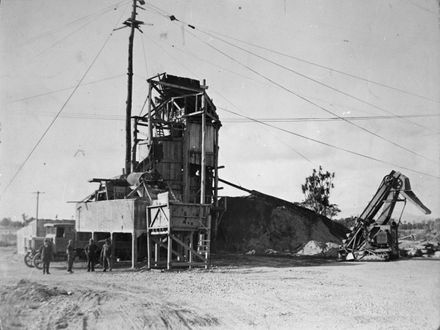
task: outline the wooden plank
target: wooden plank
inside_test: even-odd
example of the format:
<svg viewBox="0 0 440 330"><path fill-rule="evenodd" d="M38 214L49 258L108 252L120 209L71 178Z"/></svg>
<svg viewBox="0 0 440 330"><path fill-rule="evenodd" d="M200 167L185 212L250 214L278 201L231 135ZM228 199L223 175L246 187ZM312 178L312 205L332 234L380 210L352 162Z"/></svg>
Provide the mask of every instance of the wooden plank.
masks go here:
<svg viewBox="0 0 440 330"><path fill-rule="evenodd" d="M205 160L206 152L206 114L205 99L206 95L202 95L202 104L201 106L203 111L202 115L201 136L201 166L200 199L200 204L204 204L206 201L205 191L206 187L206 158ZM205 83L202 84L205 85Z"/></svg>
<svg viewBox="0 0 440 330"><path fill-rule="evenodd" d="M177 85L169 83L168 83L161 81L154 81L155 84L157 84L173 88L180 89L197 92L199 93L204 91L204 89L202 88L193 88L185 86Z"/></svg>
<svg viewBox="0 0 440 330"><path fill-rule="evenodd" d="M160 258L160 251L159 247L157 243L155 243L155 254L154 256L155 266L157 266Z"/></svg>
<svg viewBox="0 0 440 330"><path fill-rule="evenodd" d="M189 249L188 248L189 252L189 269L193 268L192 267L193 259L192 253L193 247L193 239L194 233L193 230L190 234Z"/></svg>
<svg viewBox="0 0 440 330"><path fill-rule="evenodd" d="M150 269L151 267L151 247L152 241L149 230L147 233L147 269Z"/></svg>
<svg viewBox="0 0 440 330"><path fill-rule="evenodd" d="M188 249L189 249L189 246L188 246L176 237L172 234L170 235L172 239L182 246ZM190 250L193 254L193 255L198 257L203 260L205 260L205 257L201 255L196 251L192 248Z"/></svg>
<svg viewBox="0 0 440 330"><path fill-rule="evenodd" d="M134 269L136 267L137 259L137 238L135 232L136 231L133 231L132 236L132 268Z"/></svg>
<svg viewBox="0 0 440 330"><path fill-rule="evenodd" d="M168 249L168 246L164 244L166 243L161 242L161 240L156 238L152 238L155 243L156 244L166 249ZM173 254L177 257L178 257L182 258L183 256L183 255L172 249L172 254Z"/></svg>
<svg viewBox="0 0 440 330"><path fill-rule="evenodd" d="M172 243L171 234L168 234L168 239L167 246L168 244L167 253L167 268L168 270L171 269L172 253Z"/></svg>
<svg viewBox="0 0 440 330"><path fill-rule="evenodd" d="M197 266L204 267L205 263L203 262L191 262L193 263L187 262L182 262L174 261L170 264L173 266L189 266L189 269L192 266Z"/></svg>

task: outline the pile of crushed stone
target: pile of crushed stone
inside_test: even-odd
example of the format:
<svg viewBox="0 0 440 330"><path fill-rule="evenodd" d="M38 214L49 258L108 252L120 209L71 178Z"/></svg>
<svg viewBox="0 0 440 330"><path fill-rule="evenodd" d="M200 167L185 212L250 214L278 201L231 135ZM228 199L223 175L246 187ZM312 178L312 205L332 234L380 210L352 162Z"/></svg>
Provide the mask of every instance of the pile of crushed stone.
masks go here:
<svg viewBox="0 0 440 330"><path fill-rule="evenodd" d="M320 242L312 240L305 244L303 248L296 252L296 255L311 256L337 257L338 256L339 244L331 242Z"/></svg>
<svg viewBox="0 0 440 330"><path fill-rule="evenodd" d="M277 251L283 253L295 253L304 248L308 242L313 241L339 244L349 230L342 225L301 206L270 196L261 194L253 195L242 197L224 197L221 203L226 206L226 210L221 219L213 246L214 251L228 251L241 252L254 251L262 254L266 251Z"/></svg>

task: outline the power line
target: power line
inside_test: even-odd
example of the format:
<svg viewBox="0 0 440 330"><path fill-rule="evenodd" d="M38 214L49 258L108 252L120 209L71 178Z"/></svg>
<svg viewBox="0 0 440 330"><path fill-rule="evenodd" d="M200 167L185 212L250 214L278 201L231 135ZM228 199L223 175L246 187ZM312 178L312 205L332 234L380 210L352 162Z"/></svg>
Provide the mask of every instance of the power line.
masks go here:
<svg viewBox="0 0 440 330"><path fill-rule="evenodd" d="M342 117L303 97L295 93L289 89L279 84L255 70L237 60L208 43L201 40L203 42L220 53L243 66L247 68L256 74L275 84L281 88L285 90L318 107L349 123L378 137L385 139L375 133L371 132L364 128L353 123ZM427 173L408 168L389 162L370 156L366 155L353 151L343 148L332 145L325 142L310 138L275 126L267 123L260 122L261 124L276 128L289 133L324 145L356 155L373 160L395 166L414 172L437 178L440 178ZM387 141L404 149L414 154L418 154L395 143L387 140ZM239 115L245 118L259 122L250 117ZM177 20L174 16L170 16L171 21ZM188 24L189 28L195 29L195 27ZM418 155L423 158L430 160L422 155ZM190 34L198 39L194 34L190 32ZM234 113L238 115L240 114Z"/></svg>
<svg viewBox="0 0 440 330"><path fill-rule="evenodd" d="M52 94L58 93L64 91L73 89L76 86L72 86L64 88L54 90L44 93L42 93L33 95L18 99L13 100L7 103L7 104L18 103L16 102L26 101L30 99L36 98L49 95ZM118 74L120 75L116 75L89 82L81 85L81 87L82 87L98 83L99 82L110 80L124 76L126 75L124 74Z"/></svg>
<svg viewBox="0 0 440 330"><path fill-rule="evenodd" d="M307 102L332 115L342 118L341 116L301 95L284 86L272 79L236 59L230 55L222 51L206 41L202 40L190 31L188 31L192 36L213 49L259 76L282 89L296 96L306 102ZM194 26L185 22L181 21L173 15L166 16L160 13L161 16L165 16L173 22L175 21L183 23L187 25L191 29L199 31L207 35L220 40L227 44L240 49L248 53L258 57L273 64L281 67L305 78L313 81L342 94L356 99L357 100L363 102L389 113L390 112L370 103L323 83L317 80L297 72L280 64L270 60L252 52L230 43L209 33L202 31ZM431 162L437 163L436 161L431 159L393 141L380 135L361 126L346 119L342 119L351 125L395 146ZM418 126L422 125L417 124Z"/></svg>
<svg viewBox="0 0 440 330"><path fill-rule="evenodd" d="M179 64L184 67L190 72L192 72L192 70L182 63L168 52L160 45L154 41L152 40L150 40L154 43L160 48L171 58ZM295 149L293 147L289 146L293 151L303 158L309 162L311 162L308 158L301 153ZM147 99L146 99L141 110L140 114L141 114L144 108L147 101Z"/></svg>
<svg viewBox="0 0 440 330"><path fill-rule="evenodd" d="M334 123L342 121L342 118L353 120L365 121L372 120L389 120L395 118L392 116L345 116L341 117L278 117L256 118L257 120L268 123L274 123L278 122L285 123L308 122L334 122ZM72 119L80 119L103 120L122 121L126 117L118 115L107 115L92 113L70 113L62 113L59 118ZM408 118L425 118L440 117L440 114L413 114L404 116ZM254 121L245 119L223 118L221 122L230 123L248 123ZM55 113L49 112L38 112L37 115L51 116ZM217 106L217 109L228 112L230 110L223 107Z"/></svg>
<svg viewBox="0 0 440 330"><path fill-rule="evenodd" d="M246 79L252 81L256 83L263 84L266 86L272 86L264 82L259 81L247 76L242 74L223 67L217 64L202 58L198 56L194 53L189 51L186 49L182 49L173 45L172 48L190 56L200 61L208 64L214 67L216 67L222 70Z"/></svg>
<svg viewBox="0 0 440 330"><path fill-rule="evenodd" d="M341 119L349 124L358 128L370 134L395 146L407 151L411 153L427 160L431 162L437 163L437 162L426 157L393 141L386 138L357 124L345 118L340 116L334 112L322 106L299 94L279 83L247 65L243 63L226 53L215 47L209 43L204 41L199 38L194 34L188 31L191 35L210 47L219 52L228 58L244 67L282 89L289 93L294 95L306 102L313 105L326 112Z"/></svg>
<svg viewBox="0 0 440 330"><path fill-rule="evenodd" d="M177 18L173 15L167 14L162 13L166 12L155 6L151 5L154 11L160 15L172 21L176 21L185 24L190 28L201 32L211 37L219 40L231 46L239 49L277 66L278 66L293 73L333 90L346 96L354 99L359 102L363 103L379 110L393 115L397 118L407 121L417 126L421 127L425 129L432 130L431 128L421 125L418 123L408 120L401 116L381 107L345 92L324 83L292 69L266 58L248 50L241 47L233 44L223 39L213 35L200 29ZM381 138L412 153L414 152L387 139L378 135L376 136ZM213 48L219 51L218 49L211 45L199 39L199 40ZM421 155L417 155L428 160L433 161ZM327 111L322 107L318 105L322 110ZM294 94L298 97L301 97L297 94ZM371 132L367 130L367 131L373 134L377 134ZM161 14L158 10L162 10ZM366 130L365 128L357 127ZM197 38L194 34L193 36ZM332 68L324 67L330 69ZM338 70L333 70L336 72ZM250 68L246 66L248 69ZM231 58L230 56L227 57Z"/></svg>
<svg viewBox="0 0 440 330"><path fill-rule="evenodd" d="M173 44L172 48L179 51L183 53L191 56L191 57L208 64L221 69L222 70L252 81L256 83L263 84L267 86L273 87L271 84L265 83L244 75L228 69L222 67L217 64L214 63L202 58L191 52L186 49L184 50L174 45ZM404 119L413 117L414 116L398 115L394 115L389 117L391 118L395 118L397 117L401 119ZM315 97L311 97L309 98L316 99L321 101L328 102L326 101ZM418 125L418 124L411 121L408 122L412 123ZM349 119L349 116L345 118Z"/></svg>
<svg viewBox="0 0 440 330"><path fill-rule="evenodd" d="M272 49L259 45L223 34L209 29L205 29L205 30L218 35L261 49L277 54L281 56L286 57L314 66L344 75L386 88L387 88L409 95L424 99L436 103L440 103L440 101L406 90L393 86L350 73L345 72L337 69L314 62L295 56ZM173 15L158 7L151 4L149 4L149 8L156 12L158 14L168 19L169 19L173 16L175 21L179 21L185 24L192 29L207 33L196 27L178 19ZM212 37L217 38L221 40L220 38L211 35Z"/></svg>
<svg viewBox="0 0 440 330"><path fill-rule="evenodd" d="M252 118L230 110L226 110L229 112L240 117L250 120L265 126L270 127L295 136L314 142L325 146L358 156L364 158L385 164L394 166L403 169L419 174L425 175L433 178L440 179L440 177L431 174L406 167L390 162L377 158L354 151L341 147L303 135L271 124Z"/></svg>
<svg viewBox="0 0 440 330"><path fill-rule="evenodd" d="M145 47L145 43L143 38L141 38L142 44L143 55L144 59L146 74L147 78L149 76L148 73L148 66L146 52Z"/></svg>
<svg viewBox="0 0 440 330"><path fill-rule="evenodd" d="M312 161L296 149L284 142L285 141L279 140L280 141L284 144L288 145L295 153L305 160L311 163L312 163ZM229 103L236 108L237 108L235 104L233 103L221 93L217 91L216 92L217 94L224 99ZM228 111L227 109L224 110Z"/></svg>
<svg viewBox="0 0 440 330"><path fill-rule="evenodd" d="M408 1L410 4L426 12L428 12L435 15L438 15L438 13L424 7L419 5L420 4L415 3L412 1ZM437 6L438 8L438 4L437 2Z"/></svg>
<svg viewBox="0 0 440 330"><path fill-rule="evenodd" d="M57 45L61 43L71 36L80 31L90 24L96 22L96 18L94 19L89 21L82 25L78 28L72 31L66 35L61 38L60 38L53 43L48 47L38 53L35 57L39 57L40 56L49 50L53 48ZM97 18L100 17L110 11L112 10L110 9L108 9L98 15Z"/></svg>
<svg viewBox="0 0 440 330"><path fill-rule="evenodd" d="M343 95L370 106L383 112L394 115L395 117L409 122L422 128L431 130L430 128L404 118L401 118L401 116L388 110L378 106L377 105L350 94L318 80L301 73L272 60L236 45L233 44L221 38L213 36L212 34L196 29L201 32L219 40L231 46L241 50L247 53L257 57L263 60L297 75L332 90Z"/></svg>
<svg viewBox="0 0 440 330"><path fill-rule="evenodd" d="M152 39L147 37L144 33L143 35L146 39L147 38L158 47L167 55L173 60L188 71L189 72L193 72L191 73L195 74L190 68L183 63L179 61L176 57L172 55L163 47L158 43Z"/></svg>
<svg viewBox="0 0 440 330"><path fill-rule="evenodd" d="M67 104L73 96L87 75L104 49L114 32L111 32L107 37L104 42L102 46L99 50L97 54L94 58L81 78L78 82L73 90L56 115L38 140L34 146L31 151L19 167L12 178L6 186L3 191L3 195L14 181L34 152L40 144L49 131L63 111ZM119 22L122 17L122 14L117 21Z"/></svg>
<svg viewBox="0 0 440 330"><path fill-rule="evenodd" d="M361 76L349 73L336 69L314 62L295 56L288 54L269 48L236 38L211 30L207 30L211 33L237 41L248 45L254 47L285 57L293 59L301 62L337 73L343 75L366 82L372 84L397 91L402 93L433 102L440 103L440 101L406 90L386 84L373 80L365 78Z"/></svg>
<svg viewBox="0 0 440 330"><path fill-rule="evenodd" d="M390 165L416 173L421 174L435 178L440 180L440 177L427 173L419 171L405 167L380 159L367 155L354 151L340 147L315 139L294 132L262 121L227 109L223 108L224 111L231 113L246 120L252 121L271 128L299 137L309 140L316 143L320 144L342 151L358 156L372 160ZM229 103L235 107L237 107L224 96L218 92L216 93L223 98ZM295 150L296 154L298 152Z"/></svg>
<svg viewBox="0 0 440 330"><path fill-rule="evenodd" d="M256 119L266 122L282 122L286 123L291 122L337 122L343 119L356 120L363 120L361 121L370 120L385 120L394 119L394 116L343 116L339 117L281 117L259 118ZM411 115L405 115L405 118L423 118L440 117L440 114L415 114ZM250 121L246 119L237 119L235 120L226 118L221 121L232 123L230 122L239 123L245 123ZM222 107L217 107L218 109L227 111L229 110Z"/></svg>
<svg viewBox="0 0 440 330"><path fill-rule="evenodd" d="M126 1L128 4L128 0L123 0L125 1L120 1L118 2L100 9L94 12L81 17L77 18L62 25L61 26L57 25L57 27L53 29L43 32L34 36L29 39L18 45L18 47L22 47L23 45L31 43L39 39L51 34L52 32L57 31L58 32L69 26L74 24L75 23L86 19L89 18L113 8L116 6L117 7Z"/></svg>
<svg viewBox="0 0 440 330"><path fill-rule="evenodd" d="M419 171L405 167L389 162L370 156L366 155L353 151L340 147L332 145L328 143L311 138L270 124L257 120L247 116L245 116L229 110L225 110L232 113L236 115L272 128L297 136L323 145L355 155L372 160L401 168L416 173L425 175L439 179L440 177L435 176L431 174ZM173 16L167 15L159 13L161 15L169 19L174 20L178 20ZM188 24L189 28L195 29L195 27ZM338 119L343 119L339 116L337 116ZM252 70L254 73L259 74ZM220 51L222 54L227 55L225 54ZM231 58L232 60L236 59ZM240 63L240 61L239 64L244 65Z"/></svg>

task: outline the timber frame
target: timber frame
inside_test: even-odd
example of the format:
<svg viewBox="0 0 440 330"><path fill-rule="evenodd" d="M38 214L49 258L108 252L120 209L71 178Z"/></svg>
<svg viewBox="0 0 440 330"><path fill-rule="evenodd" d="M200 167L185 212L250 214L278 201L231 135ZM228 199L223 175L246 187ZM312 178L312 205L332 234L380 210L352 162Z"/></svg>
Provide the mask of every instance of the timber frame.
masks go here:
<svg viewBox="0 0 440 330"><path fill-rule="evenodd" d="M210 258L211 226L212 221L214 236L221 211L218 195L218 173L219 131L221 124L213 102L206 93L207 85L197 80L169 75L162 73L147 80L148 84L147 111L144 115L132 117L133 129L130 171L113 178L94 178L91 182L99 183L99 189L77 204L77 230L93 233L131 233L131 252L132 266L135 267L137 260L146 254L148 267L164 267L168 269L175 267L208 267Z"/></svg>
<svg viewBox="0 0 440 330"><path fill-rule="evenodd" d="M168 192L151 198L151 184L144 185L143 193L151 199L151 205L147 207L147 257L148 267L164 267L168 269L175 267L208 267L210 258L211 224L213 219L215 228L221 212L218 203L218 132L221 126L214 103L206 93L207 85L196 80L169 75L162 73L147 80L149 84L146 115L134 117L132 168L134 173L151 173L158 176ZM138 153L146 154L145 158L139 157Z"/></svg>
<svg viewBox="0 0 440 330"><path fill-rule="evenodd" d="M209 205L168 202L149 206L147 210L147 268L165 268L169 269L179 267L203 267L208 268L210 260L211 212Z"/></svg>

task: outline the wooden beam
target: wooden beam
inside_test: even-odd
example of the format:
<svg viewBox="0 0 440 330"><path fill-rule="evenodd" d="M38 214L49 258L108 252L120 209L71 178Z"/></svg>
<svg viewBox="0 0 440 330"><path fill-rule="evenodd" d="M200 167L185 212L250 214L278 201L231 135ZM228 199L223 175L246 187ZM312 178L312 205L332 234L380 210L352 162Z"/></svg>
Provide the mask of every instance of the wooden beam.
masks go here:
<svg viewBox="0 0 440 330"><path fill-rule="evenodd" d="M168 249L168 247L165 243L161 242L161 239L158 240L157 238L152 238L152 239L155 243L156 244L166 249ZM178 257L182 258L183 256L183 255L172 249L172 254L173 254L177 257Z"/></svg>
<svg viewBox="0 0 440 330"><path fill-rule="evenodd" d="M202 114L201 137L202 138L201 145L201 178L200 199L200 204L205 204L205 192L206 186L205 182L206 178L206 143L206 110L205 99L206 95L202 95L202 102L201 106L202 110ZM205 85L205 81L203 81L203 85Z"/></svg>
<svg viewBox="0 0 440 330"><path fill-rule="evenodd" d="M189 256L189 269L193 268L192 267L193 259L192 255L193 245L193 236L194 232L192 230L190 234L189 249L188 248Z"/></svg>
<svg viewBox="0 0 440 330"><path fill-rule="evenodd" d="M148 217L147 220L147 269L151 269L151 247L152 243L151 240L152 240L150 235L150 231L148 229ZM147 211L147 217L149 216Z"/></svg>
<svg viewBox="0 0 440 330"><path fill-rule="evenodd" d="M133 230L132 235L132 268L134 269L136 267L137 259L137 239L136 235L135 230Z"/></svg>
<svg viewBox="0 0 440 330"><path fill-rule="evenodd" d="M137 190L141 189L139 188L143 186L139 185L135 188L135 189L130 192L126 197L127 198L132 197L130 196L135 195L133 194L139 191ZM141 197L143 197L142 195Z"/></svg>
<svg viewBox="0 0 440 330"><path fill-rule="evenodd" d="M196 251L192 248L190 249L189 246L188 246L176 237L175 236L171 234L172 239L182 246L188 249L196 256L203 260L205 260L205 257L201 255Z"/></svg>
<svg viewBox="0 0 440 330"><path fill-rule="evenodd" d="M148 103L147 107L148 111L147 110L148 129L148 147L150 148L150 152L153 144L153 136L151 124L151 118L152 114L151 112L152 102L151 97L152 99L152 85L150 82L148 92Z"/></svg>
<svg viewBox="0 0 440 330"><path fill-rule="evenodd" d="M164 82L162 81L154 81L154 84L158 84L164 86L170 87L173 88L186 90L195 92L199 92L199 93L204 91L206 89L204 88L193 88L185 86L178 85Z"/></svg>

